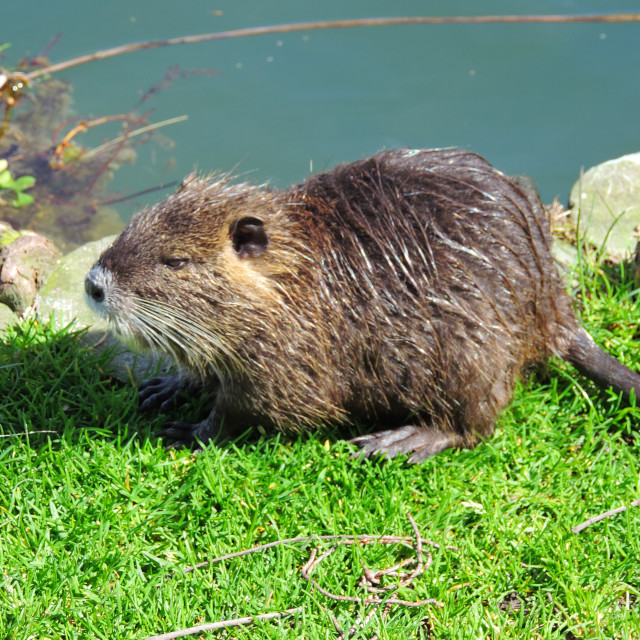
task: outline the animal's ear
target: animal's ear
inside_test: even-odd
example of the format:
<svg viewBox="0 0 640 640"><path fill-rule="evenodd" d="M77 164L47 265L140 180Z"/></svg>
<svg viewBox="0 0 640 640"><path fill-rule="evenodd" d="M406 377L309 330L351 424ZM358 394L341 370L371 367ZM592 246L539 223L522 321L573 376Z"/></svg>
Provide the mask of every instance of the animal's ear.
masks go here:
<svg viewBox="0 0 640 640"><path fill-rule="evenodd" d="M264 224L260 219L253 217L244 217L234 222L230 229L230 235L235 253L241 258L255 258L265 253L268 245L268 238L264 228Z"/></svg>

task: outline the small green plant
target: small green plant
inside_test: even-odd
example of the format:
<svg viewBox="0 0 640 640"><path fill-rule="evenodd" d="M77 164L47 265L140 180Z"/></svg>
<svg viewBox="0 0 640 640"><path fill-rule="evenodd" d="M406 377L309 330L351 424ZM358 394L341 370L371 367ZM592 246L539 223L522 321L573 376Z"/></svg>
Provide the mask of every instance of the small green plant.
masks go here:
<svg viewBox="0 0 640 640"><path fill-rule="evenodd" d="M15 207L21 207L33 203L34 199L31 195L24 192L35 184L35 178L31 176L22 176L14 179L11 174L8 168L8 163L6 159L0 159L0 205L4 202L3 195L8 192L9 196L8 203Z"/></svg>

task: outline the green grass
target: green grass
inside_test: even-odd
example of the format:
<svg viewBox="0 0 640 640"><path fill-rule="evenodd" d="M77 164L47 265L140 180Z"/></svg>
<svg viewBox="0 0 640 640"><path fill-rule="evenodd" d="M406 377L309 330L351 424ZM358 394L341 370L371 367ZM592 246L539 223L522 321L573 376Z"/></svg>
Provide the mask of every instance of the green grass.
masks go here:
<svg viewBox="0 0 640 640"><path fill-rule="evenodd" d="M501 417L495 437L472 451L449 451L417 467L402 461L351 461L351 448L334 432L298 438L250 436L194 456L185 451L167 452L152 434L163 421L137 414L135 389L114 383L103 373L106 363L81 348L74 333L28 322L6 334L0 346L0 549L0 637L9 639L142 638L203 623L302 606L302 614L223 632L201 633L200 638L337 638L328 611L346 631L370 610L363 604L333 601L312 589L299 573L314 546L329 549L330 543L289 544L184 573L180 569L214 557L279 539L316 534L413 534L406 513L413 515L424 537L459 549L430 549L434 563L397 596L407 600L435 598L444 605L412 609L394 605L383 619L381 608L352 638L412 638L640 638L640 508L632 508L573 535L570 528L594 515L633 501L639 494L639 411L610 392L599 391L566 364L555 362L519 387L513 404ZM584 322L596 339L632 367L640 368L637 344L638 307L624 269L609 274L616 285L593 269L579 280ZM363 565L378 570L412 554L400 545L342 546L316 568L313 577L328 590L351 596L364 595L358 584ZM522 604L519 610L505 610L510 600Z"/></svg>

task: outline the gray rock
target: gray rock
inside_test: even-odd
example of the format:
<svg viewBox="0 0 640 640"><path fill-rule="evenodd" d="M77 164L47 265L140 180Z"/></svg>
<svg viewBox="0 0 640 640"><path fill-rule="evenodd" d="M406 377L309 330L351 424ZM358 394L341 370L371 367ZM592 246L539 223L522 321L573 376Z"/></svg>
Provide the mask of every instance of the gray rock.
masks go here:
<svg viewBox="0 0 640 640"><path fill-rule="evenodd" d="M566 239L554 237L552 247L552 254L557 265L562 275L564 275L570 271L577 261L578 252L576 247Z"/></svg>
<svg viewBox="0 0 640 640"><path fill-rule="evenodd" d="M75 320L78 328L93 326L94 330L106 332L107 324L92 312L85 301L84 280L87 273L102 251L111 244L115 236L110 236L97 241L88 243L71 252L59 260L56 267L39 291L36 307L39 316L43 318L54 316L56 322L62 326L69 324Z"/></svg>
<svg viewBox="0 0 640 640"><path fill-rule="evenodd" d="M603 247L610 256L619 259L627 259L633 252L637 243L637 237L634 233L640 224L640 153L634 153L600 164L586 171L571 189L569 203L574 224L579 225L580 234L585 234L586 240L599 248Z"/></svg>
<svg viewBox="0 0 640 640"><path fill-rule="evenodd" d="M112 349L116 353L108 373L125 382L134 381L139 382L152 374L165 372L169 367L168 363L148 355L140 355L128 349L108 332L107 323L92 312L85 301L84 280L87 273L104 249L109 246L116 236L110 236L99 240L85 244L60 259L57 266L40 289L35 305L38 317L45 320L51 319L59 326L65 326L72 323L76 329L89 328L83 340L97 350Z"/></svg>
<svg viewBox="0 0 640 640"><path fill-rule="evenodd" d="M18 316L13 312L11 308L4 304L0 303L0 333L6 329L9 325L18 320Z"/></svg>
<svg viewBox="0 0 640 640"><path fill-rule="evenodd" d="M13 228L11 224L3 220L0 220L0 249L12 242L20 236L20 233Z"/></svg>
<svg viewBox="0 0 640 640"><path fill-rule="evenodd" d="M8 306L17 313L22 313L33 304L37 291L55 267L59 252L50 240L39 234L29 231L15 231L6 227L6 222L0 230L1 239L0 254L0 302Z"/></svg>

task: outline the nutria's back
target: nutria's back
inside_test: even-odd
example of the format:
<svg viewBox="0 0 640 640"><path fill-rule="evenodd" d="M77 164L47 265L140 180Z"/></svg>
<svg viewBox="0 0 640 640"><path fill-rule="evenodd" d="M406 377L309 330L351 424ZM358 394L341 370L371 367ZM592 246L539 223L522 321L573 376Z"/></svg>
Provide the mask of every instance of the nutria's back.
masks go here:
<svg viewBox="0 0 640 640"><path fill-rule="evenodd" d="M314 308L335 310L329 314L335 342L330 346L348 359L333 370L349 372L339 389L349 389L350 397L341 399L357 415L374 416L383 424L404 422L408 407L423 407L425 417L438 414L451 430L465 423L462 433L490 431L496 411L510 398L516 377L526 364L563 350L558 338L568 329L573 332L577 325L551 259L548 223L538 197L526 192L478 156L456 150L387 152L310 179L301 188L305 206L294 210L307 223L312 255L323 256L323 266L309 271L321 281L309 288L325 294L314 301Z"/></svg>
<svg viewBox="0 0 640 640"><path fill-rule="evenodd" d="M588 374L595 347L576 320L551 258L548 223L538 197L493 168L480 156L456 150L387 151L308 179L304 184L283 191L191 177L165 202L140 213L103 255L87 278L87 292L100 312L110 318L116 330L143 345L172 355L188 380L218 390L213 413L192 432L205 441L224 419L225 426L267 423L286 431L348 421L393 429L357 440L366 453L412 451L416 461L450 446L471 446L492 432L495 417L511 398L515 381L525 366L554 354L572 359L577 344L584 346L580 362ZM174 385L141 392L148 406L173 398ZM188 441L190 425L178 424L168 434ZM640 388L640 378L629 371L631 388Z"/></svg>

